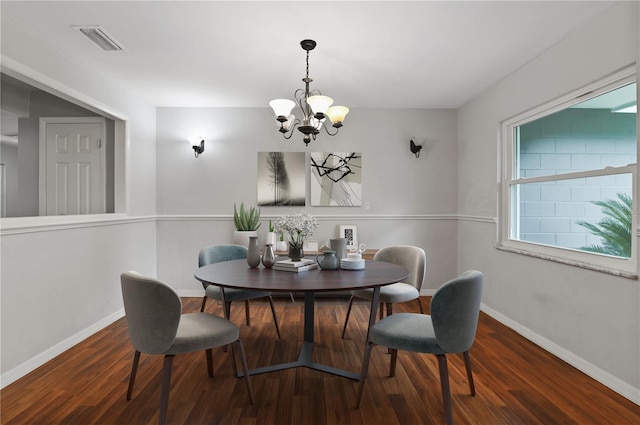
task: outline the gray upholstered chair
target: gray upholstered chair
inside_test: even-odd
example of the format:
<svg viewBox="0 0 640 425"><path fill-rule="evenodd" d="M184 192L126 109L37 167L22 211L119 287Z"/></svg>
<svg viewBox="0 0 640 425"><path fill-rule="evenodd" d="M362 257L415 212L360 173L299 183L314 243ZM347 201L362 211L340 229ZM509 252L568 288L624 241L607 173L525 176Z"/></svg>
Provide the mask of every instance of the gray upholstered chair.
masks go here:
<svg viewBox="0 0 640 425"><path fill-rule="evenodd" d="M414 246L399 245L382 248L374 255L374 260L388 262L404 266L409 270L409 276L405 281L380 287L380 319L383 319L383 306L386 305L387 315L392 315L392 304L410 301L415 299L418 303L420 312L424 314L423 308L419 298L421 289L425 278L426 270L426 255L424 249ZM352 291L342 332L342 339L344 337L354 298L366 299L370 301L373 296L373 289L368 288Z"/></svg>
<svg viewBox="0 0 640 425"><path fill-rule="evenodd" d="M130 401L134 385L140 354L164 354L159 419L159 424L164 425L167 420L172 364L174 356L178 354L203 350L205 351L209 376L213 378L212 348L234 343L239 348L244 374L251 403L254 399L243 346L239 337L239 328L228 320L212 314L204 313L182 314L182 304L180 298L174 289L164 282L143 276L135 272L126 272L121 274L121 284L125 313L129 336L135 351L126 399Z"/></svg>
<svg viewBox="0 0 640 425"><path fill-rule="evenodd" d="M372 348L377 344L391 349L390 376L394 376L398 350L435 354L438 362L446 424L453 424L451 400L446 353L463 353L471 395L475 395L475 390L469 354L469 350L474 343L479 314L483 283L483 273L471 270L447 282L437 289L430 302L430 315L410 313L400 313L388 316L371 327L363 361L356 407L358 408L361 400Z"/></svg>
<svg viewBox="0 0 640 425"><path fill-rule="evenodd" d="M268 297L278 338L281 338L279 328L272 296L270 292L245 290L230 288L226 288L224 291L225 304L224 309L225 318L229 319L231 304L234 301L245 301L245 313L247 326L250 326L250 315L249 300L254 299ZM205 247L200 250L198 259L199 267L210 264L226 261L247 258L248 248L241 245L227 244L219 244ZM202 301L201 311L204 311L207 299L210 298L221 301L222 299L220 287L213 285L206 285L203 283L205 294Z"/></svg>

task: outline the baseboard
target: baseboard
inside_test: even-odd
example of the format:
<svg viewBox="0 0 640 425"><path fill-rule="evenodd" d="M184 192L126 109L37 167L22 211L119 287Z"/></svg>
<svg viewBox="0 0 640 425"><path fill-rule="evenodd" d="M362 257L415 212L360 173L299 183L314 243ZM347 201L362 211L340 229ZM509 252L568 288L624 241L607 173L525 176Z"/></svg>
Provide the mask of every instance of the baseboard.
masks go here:
<svg viewBox="0 0 640 425"><path fill-rule="evenodd" d="M180 297L196 297L196 298L200 297L200 298L204 296L205 291L201 289L199 290L179 290L177 291Z"/></svg>
<svg viewBox="0 0 640 425"><path fill-rule="evenodd" d="M640 405L640 388L636 388L583 359L571 352L527 328L482 303L481 310L485 313L518 333L522 336L599 382L636 404Z"/></svg>
<svg viewBox="0 0 640 425"><path fill-rule="evenodd" d="M112 314L53 346L16 367L4 373L0 377L0 389L1 389L31 372L62 353L90 336L103 329L120 318L124 317L124 309L120 309Z"/></svg>

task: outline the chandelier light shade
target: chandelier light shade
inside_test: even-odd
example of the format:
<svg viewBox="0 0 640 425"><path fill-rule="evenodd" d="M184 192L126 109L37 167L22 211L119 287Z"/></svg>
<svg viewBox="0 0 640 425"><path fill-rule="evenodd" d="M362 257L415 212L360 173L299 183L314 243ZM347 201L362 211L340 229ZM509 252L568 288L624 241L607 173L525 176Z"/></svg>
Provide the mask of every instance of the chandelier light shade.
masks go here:
<svg viewBox="0 0 640 425"><path fill-rule="evenodd" d="M306 77L301 80L305 83L305 88L296 90L294 95L295 101L287 99L276 99L268 102L275 114L278 128L286 140L291 138L296 127L303 135L303 140L306 145L316 138L323 126L328 134L332 136L336 135L349 111L346 106L333 106L333 98L323 95L317 90L310 90L310 84L313 80L309 76L309 52L316 47L316 42L312 40L304 40L299 44L306 52ZM297 104L302 114L300 118L291 113ZM331 126L336 130L332 132L325 123L326 118L330 118Z"/></svg>

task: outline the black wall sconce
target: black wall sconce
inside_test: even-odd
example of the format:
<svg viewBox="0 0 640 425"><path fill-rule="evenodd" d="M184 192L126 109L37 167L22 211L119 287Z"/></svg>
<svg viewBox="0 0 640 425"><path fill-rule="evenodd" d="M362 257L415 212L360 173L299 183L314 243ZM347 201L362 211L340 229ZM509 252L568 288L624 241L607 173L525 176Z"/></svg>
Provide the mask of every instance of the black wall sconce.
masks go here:
<svg viewBox="0 0 640 425"><path fill-rule="evenodd" d="M204 144L204 139L199 138L197 138L200 139L200 143L198 145L196 141L197 139L193 140L195 141L191 141L192 147L193 151L194 149L194 154L195 158L198 158L200 154L201 154L205 151Z"/></svg>
<svg viewBox="0 0 640 425"><path fill-rule="evenodd" d="M420 154L420 152L423 146L421 145L416 145L413 140L410 140L410 151L414 154L416 158L419 158Z"/></svg>

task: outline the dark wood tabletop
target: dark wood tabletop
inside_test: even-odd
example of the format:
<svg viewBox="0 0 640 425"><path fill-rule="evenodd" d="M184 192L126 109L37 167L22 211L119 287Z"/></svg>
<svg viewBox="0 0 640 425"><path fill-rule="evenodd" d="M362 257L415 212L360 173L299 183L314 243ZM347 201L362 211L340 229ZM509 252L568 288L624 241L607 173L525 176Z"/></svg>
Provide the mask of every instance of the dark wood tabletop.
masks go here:
<svg viewBox="0 0 640 425"><path fill-rule="evenodd" d="M201 267L194 274L195 278L203 283L239 289L260 290L275 292L307 292L338 291L377 287L398 282L407 278L409 274L405 267L390 263L370 260L366 260L364 270L328 270L316 269L299 272L278 271L260 266L256 268L249 267L245 259L215 263Z"/></svg>

